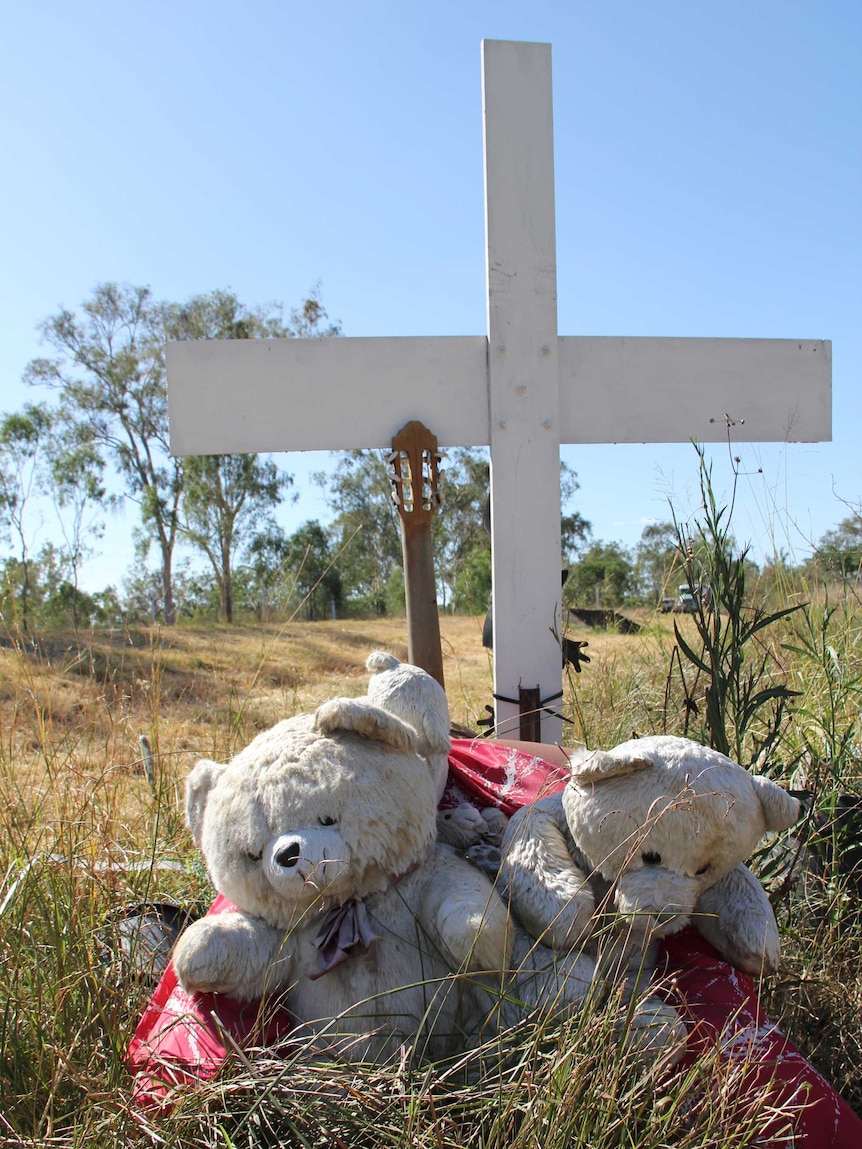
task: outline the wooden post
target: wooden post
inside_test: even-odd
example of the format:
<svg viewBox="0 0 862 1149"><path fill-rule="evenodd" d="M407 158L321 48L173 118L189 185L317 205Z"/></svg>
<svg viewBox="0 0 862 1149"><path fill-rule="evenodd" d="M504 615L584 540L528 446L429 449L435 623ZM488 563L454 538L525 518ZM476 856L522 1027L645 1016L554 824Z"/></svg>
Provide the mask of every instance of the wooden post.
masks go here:
<svg viewBox="0 0 862 1149"><path fill-rule="evenodd" d="M536 742L541 742L541 723L542 709L540 687L530 688L520 686L519 692L520 728L519 732L521 741Z"/></svg>
<svg viewBox="0 0 862 1149"><path fill-rule="evenodd" d="M432 540L432 519L441 501L439 490L439 459L437 439L421 422L411 421L393 437L390 461L393 498L397 505L401 522L408 632L408 658L411 663L424 669L444 687L444 682Z"/></svg>

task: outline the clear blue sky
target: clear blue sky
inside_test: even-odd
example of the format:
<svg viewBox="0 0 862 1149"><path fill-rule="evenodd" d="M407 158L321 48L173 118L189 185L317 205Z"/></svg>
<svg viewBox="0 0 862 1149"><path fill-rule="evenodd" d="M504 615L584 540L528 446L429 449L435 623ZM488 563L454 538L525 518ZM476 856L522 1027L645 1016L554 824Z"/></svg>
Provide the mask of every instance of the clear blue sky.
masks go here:
<svg viewBox="0 0 862 1149"><path fill-rule="evenodd" d="M744 447L736 535L762 555L783 547L799 558L860 499L862 259L862 5L856 0L726 0L720 3L655 0L575 0L322 3L204 0L27 4L4 0L0 4L0 117L2 252L0 259L0 410L11 411L35 396L19 383L25 364L41 351L35 325L62 306L76 307L101 280L149 284L158 297L176 299L227 286L247 302L296 304L318 279L326 307L348 335L483 334L485 306L480 40L484 38L548 41L553 47L560 334L796 337L834 340L834 441L818 445ZM684 515L695 506L696 459L691 444L678 447L571 447L564 454L581 479L578 507L600 538L634 544L647 520L666 518L669 493ZM93 587L121 579L136 513L112 518L102 560L89 568ZM300 499L284 522L289 529L326 512L306 473L330 462L326 456L289 455L282 462L299 480ZM725 491L730 476L726 452L716 452L716 486Z"/></svg>

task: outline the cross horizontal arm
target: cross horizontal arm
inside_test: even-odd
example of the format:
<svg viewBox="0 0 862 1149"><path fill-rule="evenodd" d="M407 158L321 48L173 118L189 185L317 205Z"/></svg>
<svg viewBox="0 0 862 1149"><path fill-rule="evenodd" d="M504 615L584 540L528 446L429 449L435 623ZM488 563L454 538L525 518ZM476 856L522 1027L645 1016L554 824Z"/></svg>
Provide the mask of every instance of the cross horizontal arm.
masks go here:
<svg viewBox="0 0 862 1149"><path fill-rule="evenodd" d="M442 447L489 445L487 338L451 337L185 341L167 345L171 448L176 455L388 447L394 434L414 417L433 427ZM564 337L559 340L559 439L564 443L718 442L727 439L725 416L733 418L732 440L742 442L831 440L831 343L827 341L763 339Z"/></svg>
<svg viewBox="0 0 862 1149"><path fill-rule="evenodd" d="M559 340L560 404L560 440L565 443L654 443L726 441L726 415L736 421L730 435L734 442L831 441L831 341L780 339L564 337Z"/></svg>
<svg viewBox="0 0 862 1149"><path fill-rule="evenodd" d="M408 422L416 419L431 428L445 447L488 444L487 338L477 337L360 338L184 341L167 344L167 365L171 450L174 455L388 448L394 435Z"/></svg>

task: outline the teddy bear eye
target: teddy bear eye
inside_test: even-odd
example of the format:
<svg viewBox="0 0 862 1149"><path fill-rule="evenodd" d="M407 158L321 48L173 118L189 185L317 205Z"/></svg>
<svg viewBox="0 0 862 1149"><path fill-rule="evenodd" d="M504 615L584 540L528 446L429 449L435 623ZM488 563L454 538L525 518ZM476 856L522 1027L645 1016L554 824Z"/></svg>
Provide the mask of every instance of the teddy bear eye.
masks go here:
<svg viewBox="0 0 862 1149"><path fill-rule="evenodd" d="M642 860L645 865L652 866L660 865L662 860L660 854L656 852L646 852L642 854Z"/></svg>
<svg viewBox="0 0 862 1149"><path fill-rule="evenodd" d="M335 825L336 819L330 816L324 816L319 819L320 825L325 827Z"/></svg>
<svg viewBox="0 0 862 1149"><path fill-rule="evenodd" d="M257 862L261 860L263 851L256 854L249 852L245 853L248 859L253 862Z"/></svg>

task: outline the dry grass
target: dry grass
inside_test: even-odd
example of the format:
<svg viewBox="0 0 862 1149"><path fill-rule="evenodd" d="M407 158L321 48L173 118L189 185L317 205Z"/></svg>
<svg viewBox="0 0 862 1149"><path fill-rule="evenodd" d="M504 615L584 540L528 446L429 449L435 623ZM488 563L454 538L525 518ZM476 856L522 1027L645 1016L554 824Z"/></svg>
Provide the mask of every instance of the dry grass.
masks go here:
<svg viewBox="0 0 862 1149"><path fill-rule="evenodd" d="M405 619L295 622L272 628L234 626L120 631L90 636L81 644L71 635L54 635L27 651L11 643L0 650L0 748L13 768L2 783L14 817L42 836L58 818L76 817L76 805L93 803L111 811L103 836L124 837L116 818L126 819L125 833L134 837L151 797L144 777L139 735L149 737L164 785L176 789L197 757L225 758L262 729L287 716L312 710L328 697L363 694L367 683L364 659L377 647L407 659ZM565 744L603 745L668 725L664 705L664 685L655 669L666 663L672 638L669 622L661 618L636 637L587 631L591 663L582 675L569 674ZM442 616L441 627L445 679L453 722L473 730L492 700L492 655L481 646L482 618ZM677 728L677 715L670 714L670 727Z"/></svg>
<svg viewBox="0 0 862 1149"><path fill-rule="evenodd" d="M521 1068L483 1090L424 1078L363 1077L363 1089L374 1090L380 1123L376 1140L366 1118L336 1104L323 1115L337 1133L329 1143L278 1097L284 1070L262 1065L256 1076L241 1073L189 1103L173 1123L143 1130L131 1118L122 1052L150 989L102 964L105 922L112 908L147 896L204 906L213 894L179 813L183 781L198 756L226 757L264 727L338 694L364 693L366 655L378 646L406 658L405 620L300 622L268 629L238 626L97 633L80 644L69 634L32 646L8 638L0 653L0 960L5 976L0 998L0 1144L114 1145L136 1140L173 1146L248 1144L397 1144L405 1128L416 1145L588 1144L592 1147L681 1145L697 1149L731 1143L705 1112L693 1126L677 1094L653 1113L652 1084L612 1056L613 1036L585 1017L574 1046L525 1044ZM787 952L784 970L769 989L769 1009L856 1105L862 1104L860 928L856 897L833 873L823 876L806 906L785 899L779 907ZM633 734L659 731L704 736L685 704L681 671L672 661L673 619L643 614L641 633L631 636L576 631L569 636L589 640L590 663L581 674L569 673L563 705L567 743L607 747ZM861 661L858 616L847 610L806 654L792 654L786 671L805 687L784 745L788 763L806 765L826 796L858 774ZM491 659L481 645L481 619L442 617L445 678L453 720L474 730L492 696ZM145 733L154 749L155 783L146 778L139 737ZM103 864L174 860L176 871Z"/></svg>

